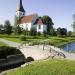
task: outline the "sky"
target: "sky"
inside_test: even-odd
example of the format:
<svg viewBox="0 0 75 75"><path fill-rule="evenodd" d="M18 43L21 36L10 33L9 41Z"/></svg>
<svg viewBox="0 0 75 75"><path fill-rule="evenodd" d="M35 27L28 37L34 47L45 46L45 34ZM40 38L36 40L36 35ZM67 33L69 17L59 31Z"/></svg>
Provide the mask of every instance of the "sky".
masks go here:
<svg viewBox="0 0 75 75"><path fill-rule="evenodd" d="M28 15L36 13L40 16L48 15L49 16L52 18L54 24L54 28L62 27L63 28L67 28L69 32L71 30L72 32L72 25L71 25L73 22L73 14L75 14L75 0L22 0L23 2L23 6L26 12L25 16L26 15ZM19 3L19 0L1 0L0 3L0 24L4 24L5 19L6 20L10 20L10 21L12 24L12 26L14 22L14 18L16 11L16 9Z"/></svg>

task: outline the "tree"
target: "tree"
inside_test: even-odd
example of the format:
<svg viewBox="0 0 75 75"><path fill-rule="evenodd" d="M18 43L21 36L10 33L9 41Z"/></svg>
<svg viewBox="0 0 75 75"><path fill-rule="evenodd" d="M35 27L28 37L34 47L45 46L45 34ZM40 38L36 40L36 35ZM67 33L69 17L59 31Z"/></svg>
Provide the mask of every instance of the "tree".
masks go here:
<svg viewBox="0 0 75 75"><path fill-rule="evenodd" d="M50 33L50 29L52 29L54 24L52 21L52 19L48 16L46 15L42 17L44 24L48 25L47 26L47 30L48 34Z"/></svg>
<svg viewBox="0 0 75 75"><path fill-rule="evenodd" d="M29 33L33 36L36 36L37 34L37 33L36 29L32 28L31 27L31 32Z"/></svg>
<svg viewBox="0 0 75 75"><path fill-rule="evenodd" d="M74 20L72 25L73 29L73 32L75 32L75 13L73 16L73 20Z"/></svg>
<svg viewBox="0 0 75 75"><path fill-rule="evenodd" d="M27 32L27 30L23 29L22 34L27 35L28 30Z"/></svg>
<svg viewBox="0 0 75 75"><path fill-rule="evenodd" d="M14 26L16 26L20 24L20 20L19 17L15 16L14 22Z"/></svg>
<svg viewBox="0 0 75 75"><path fill-rule="evenodd" d="M67 35L70 37L72 34L72 32L70 31L68 31Z"/></svg>
<svg viewBox="0 0 75 75"><path fill-rule="evenodd" d="M20 25L20 21L19 17L15 16L14 23L14 25L13 30L15 34L21 34L22 32L22 28L18 25Z"/></svg>
<svg viewBox="0 0 75 75"><path fill-rule="evenodd" d="M11 24L9 20L6 20L4 24L4 32L7 34L11 34L12 32L12 28Z"/></svg>
<svg viewBox="0 0 75 75"><path fill-rule="evenodd" d="M61 31L61 35L65 35L66 37L67 33L67 29L66 28L62 28Z"/></svg>
<svg viewBox="0 0 75 75"><path fill-rule="evenodd" d="M55 30L54 29L53 27L51 30L50 28L50 35L55 36L57 35Z"/></svg>
<svg viewBox="0 0 75 75"><path fill-rule="evenodd" d="M0 34L3 34L4 32L4 28L2 24L0 24Z"/></svg>
<svg viewBox="0 0 75 75"><path fill-rule="evenodd" d="M22 32L22 28L18 25L14 27L14 33L17 34L21 34Z"/></svg>
<svg viewBox="0 0 75 75"><path fill-rule="evenodd" d="M57 31L57 35L60 36L66 36L67 34L67 29L65 28L58 28Z"/></svg>
<svg viewBox="0 0 75 75"><path fill-rule="evenodd" d="M60 36L61 36L61 28L58 28L57 31L57 35Z"/></svg>

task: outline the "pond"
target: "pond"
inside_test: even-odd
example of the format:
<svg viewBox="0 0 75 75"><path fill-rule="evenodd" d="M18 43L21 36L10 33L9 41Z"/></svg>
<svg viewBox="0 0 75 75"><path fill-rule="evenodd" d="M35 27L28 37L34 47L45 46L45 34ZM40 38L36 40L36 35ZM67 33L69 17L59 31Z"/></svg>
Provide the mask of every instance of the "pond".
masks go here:
<svg viewBox="0 0 75 75"><path fill-rule="evenodd" d="M75 42L71 42L73 43L69 43L62 46L62 49L69 52L75 52Z"/></svg>

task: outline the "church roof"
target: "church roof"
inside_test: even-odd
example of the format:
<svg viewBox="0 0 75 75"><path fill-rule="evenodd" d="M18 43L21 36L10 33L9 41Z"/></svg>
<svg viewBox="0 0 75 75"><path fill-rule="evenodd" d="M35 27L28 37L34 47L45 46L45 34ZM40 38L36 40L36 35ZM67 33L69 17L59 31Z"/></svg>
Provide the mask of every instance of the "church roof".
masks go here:
<svg viewBox="0 0 75 75"><path fill-rule="evenodd" d="M17 11L20 11L25 12L25 11L22 4L22 0L20 0L19 6L17 7Z"/></svg>
<svg viewBox="0 0 75 75"><path fill-rule="evenodd" d="M37 14L33 14L31 15L25 16L21 18L20 22L21 24L24 23L31 23L33 19L36 15Z"/></svg>

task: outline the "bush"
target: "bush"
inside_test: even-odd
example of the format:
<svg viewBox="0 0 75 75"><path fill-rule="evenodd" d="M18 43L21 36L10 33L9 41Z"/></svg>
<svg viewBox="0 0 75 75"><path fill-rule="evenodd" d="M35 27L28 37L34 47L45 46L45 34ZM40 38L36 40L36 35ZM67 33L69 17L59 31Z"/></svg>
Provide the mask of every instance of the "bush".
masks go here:
<svg viewBox="0 0 75 75"><path fill-rule="evenodd" d="M26 41L26 36L25 35L21 35L20 38L21 41Z"/></svg>
<svg viewBox="0 0 75 75"><path fill-rule="evenodd" d="M7 58L7 56L12 55L21 54L21 52L17 49L13 47L4 46L0 46L0 59Z"/></svg>
<svg viewBox="0 0 75 75"><path fill-rule="evenodd" d="M39 36L41 36L41 33L39 32L36 34Z"/></svg>
<svg viewBox="0 0 75 75"><path fill-rule="evenodd" d="M26 36L27 39L34 39L34 36Z"/></svg>
<svg viewBox="0 0 75 75"><path fill-rule="evenodd" d="M30 62L35 60L31 57L27 57L26 62Z"/></svg>
<svg viewBox="0 0 75 75"><path fill-rule="evenodd" d="M36 36L34 36L34 39L38 39L38 37Z"/></svg>

